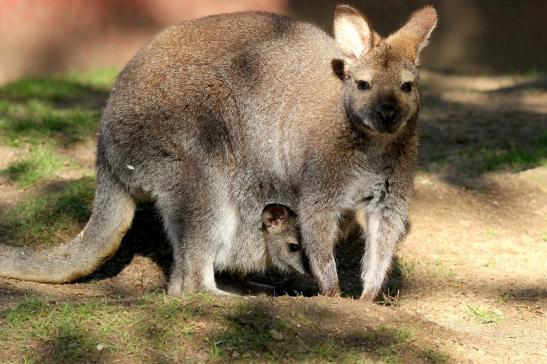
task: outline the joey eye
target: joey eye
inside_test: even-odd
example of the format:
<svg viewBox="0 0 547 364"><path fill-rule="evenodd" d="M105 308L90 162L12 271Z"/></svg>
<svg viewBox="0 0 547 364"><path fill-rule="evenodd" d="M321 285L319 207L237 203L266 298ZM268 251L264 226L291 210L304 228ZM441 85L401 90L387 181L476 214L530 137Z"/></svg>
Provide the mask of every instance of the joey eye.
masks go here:
<svg viewBox="0 0 547 364"><path fill-rule="evenodd" d="M300 246L297 244L292 243L288 244L288 247L289 251L294 252L300 251Z"/></svg>
<svg viewBox="0 0 547 364"><path fill-rule="evenodd" d="M410 82L406 82L401 85L401 89L402 91L407 93L411 92L412 88L412 83Z"/></svg>
<svg viewBox="0 0 547 364"><path fill-rule="evenodd" d="M358 80L357 82L356 80L357 88L360 90L369 90L371 87L369 83L369 82L362 80Z"/></svg>

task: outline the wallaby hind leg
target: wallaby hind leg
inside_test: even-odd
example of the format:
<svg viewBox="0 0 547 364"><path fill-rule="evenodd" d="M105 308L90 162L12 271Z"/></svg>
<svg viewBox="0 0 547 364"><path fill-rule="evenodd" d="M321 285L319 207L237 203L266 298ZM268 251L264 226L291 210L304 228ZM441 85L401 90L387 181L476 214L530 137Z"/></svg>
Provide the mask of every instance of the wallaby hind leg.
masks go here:
<svg viewBox="0 0 547 364"><path fill-rule="evenodd" d="M173 248L173 262L168 289L168 295L179 296L186 293L199 292L210 292L216 294L230 294L217 288L214 273L214 266L215 258L223 239L229 239L231 227L221 226L214 221L219 221L219 207L204 208L204 201L200 201L201 209L195 206L182 208L176 206L172 198L169 203L158 202L158 207L163 217L167 234Z"/></svg>

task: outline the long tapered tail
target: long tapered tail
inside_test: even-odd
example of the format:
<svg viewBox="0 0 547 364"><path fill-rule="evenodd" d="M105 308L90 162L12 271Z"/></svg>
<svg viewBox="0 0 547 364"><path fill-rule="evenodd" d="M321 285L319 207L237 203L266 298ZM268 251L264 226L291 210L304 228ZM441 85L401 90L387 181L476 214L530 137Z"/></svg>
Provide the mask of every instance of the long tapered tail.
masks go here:
<svg viewBox="0 0 547 364"><path fill-rule="evenodd" d="M83 230L69 243L42 250L37 250L0 244L0 276L32 281L51 283L63 283L72 281L90 274L98 268L117 251L124 235L130 226L134 215L135 207L134 201L127 191L108 172L99 168L97 175L97 188L91 217Z"/></svg>

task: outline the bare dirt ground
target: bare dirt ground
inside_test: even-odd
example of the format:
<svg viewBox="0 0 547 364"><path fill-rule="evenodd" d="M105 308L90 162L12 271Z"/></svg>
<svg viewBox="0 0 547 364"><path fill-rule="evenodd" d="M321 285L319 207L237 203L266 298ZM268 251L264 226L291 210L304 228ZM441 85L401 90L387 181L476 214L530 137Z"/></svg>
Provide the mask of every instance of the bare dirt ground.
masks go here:
<svg viewBox="0 0 547 364"><path fill-rule="evenodd" d="M519 151L547 141L547 83L544 79L516 77L470 77L426 72L423 76L422 140L420 164L416 179L416 191L411 213L412 231L399 248L396 268L387 288L383 305L363 303L352 298L296 297L261 297L245 299L252 307L267 311L268 315L286 317L301 314L311 322L307 326L298 321L293 328L299 333L323 339L331 337L336 345L343 346L357 336L387 324L412 328L411 347L397 351L399 362L439 362L514 363L547 362L547 198L547 173L545 145L541 145L522 164L518 159ZM59 300L82 300L91 297L108 297L114 300L130 299L165 288L165 272L169 263L168 253L158 253L156 241L163 241L161 229L145 210L137 218L118 255L90 280L68 285L50 285L0 279L0 309L12 308L27 295L47 295ZM340 270L342 285L348 297L357 292L356 273L363 242L344 242L340 250ZM8 204L17 202L20 189L4 179L0 181L0 202ZM74 153L88 164L93 153L88 143L64 152ZM6 163L18 150L1 148L0 163ZM319 358L288 355L282 361L323 361ZM216 360L198 348L194 361ZM439 356L416 354L429 346L443 354ZM139 247L130 244L137 240L146 242ZM379 356L379 361L390 361L392 357ZM232 299L219 297L220 305ZM239 358L235 353L230 360Z"/></svg>

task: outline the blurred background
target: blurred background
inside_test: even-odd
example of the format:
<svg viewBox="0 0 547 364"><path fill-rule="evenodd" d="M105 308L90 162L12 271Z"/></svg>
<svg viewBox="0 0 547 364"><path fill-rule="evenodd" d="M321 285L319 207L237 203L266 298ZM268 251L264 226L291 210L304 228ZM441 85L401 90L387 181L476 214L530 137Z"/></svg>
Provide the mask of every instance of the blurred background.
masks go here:
<svg viewBox="0 0 547 364"><path fill-rule="evenodd" d="M298 1L294 0L108 0L86 1L82 0L5 0L0 3L0 65L0 83L24 76L112 66L119 67L126 63L135 52L158 31L166 26L185 20L217 13L250 10L262 10L294 15L311 21L330 31L335 0ZM425 4L433 4L439 12L440 22L423 60L425 66L440 70L481 73L517 72L522 73L544 69L547 65L547 2L540 0L429 0L364 0L347 2L363 10L377 30L386 34L402 24L413 10Z"/></svg>

